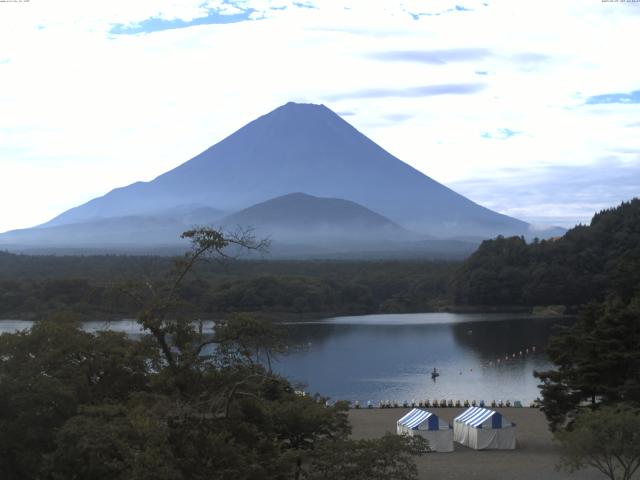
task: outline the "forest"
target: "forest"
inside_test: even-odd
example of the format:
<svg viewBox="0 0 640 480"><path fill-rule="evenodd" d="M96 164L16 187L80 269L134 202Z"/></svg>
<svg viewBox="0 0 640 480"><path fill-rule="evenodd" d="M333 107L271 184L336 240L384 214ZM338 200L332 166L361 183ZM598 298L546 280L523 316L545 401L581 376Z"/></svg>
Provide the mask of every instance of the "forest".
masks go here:
<svg viewBox="0 0 640 480"><path fill-rule="evenodd" d="M181 286L179 293L184 300L196 305L202 315L211 317L228 312L261 312L267 314L323 315L429 311L446 305L448 286L458 263L420 260L374 261L322 260L314 261L239 260L225 262L211 261L199 264ZM171 268L172 258L151 256L29 256L0 252L0 318L35 319L56 311L70 311L84 318L119 318L136 314L135 306L126 291L130 282L141 280L154 281L162 277Z"/></svg>
<svg viewBox="0 0 640 480"><path fill-rule="evenodd" d="M603 211L594 216L590 226L578 225L560 238L527 242L521 237L500 237L485 241L465 262L417 260L315 260L311 261L259 260L209 261L197 266L178 292L182 299L196 306L201 315L211 318L230 312L258 312L269 315L323 316L345 314L403 313L465 308L479 311L511 307L529 309L535 306L564 305L572 312L585 303L604 300L610 292L615 292L628 300L640 283L640 200L635 199L616 208ZM135 306L127 292L128 284L136 280L154 281L162 277L170 267L173 259L169 257L104 255L90 256L31 256L0 252L0 318L36 319L55 311L70 311L84 318L119 318L135 315Z"/></svg>
<svg viewBox="0 0 640 480"><path fill-rule="evenodd" d="M617 207L599 212L593 218L590 226L580 225L568 231L564 237L527 243L522 237L500 238L483 242L475 253L462 264L455 274L450 287L450 299L455 304L494 305L563 305L576 307L591 302L600 302L613 292L626 300L633 296L640 284L640 199L634 199Z"/></svg>

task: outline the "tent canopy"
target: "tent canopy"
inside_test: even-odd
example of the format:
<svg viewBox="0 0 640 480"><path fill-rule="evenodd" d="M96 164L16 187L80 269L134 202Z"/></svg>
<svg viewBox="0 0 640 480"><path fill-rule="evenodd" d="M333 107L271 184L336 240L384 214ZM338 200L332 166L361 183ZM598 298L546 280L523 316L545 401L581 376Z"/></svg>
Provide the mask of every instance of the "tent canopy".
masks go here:
<svg viewBox="0 0 640 480"><path fill-rule="evenodd" d="M473 428L488 428L499 429L505 427L511 427L516 425L503 418L503 417L499 412L481 407L471 407L458 416L454 418L454 422L463 424Z"/></svg>
<svg viewBox="0 0 640 480"><path fill-rule="evenodd" d="M428 411L420 409L413 409L397 421L397 432L399 435L420 436L427 440L431 451L442 452L450 452L454 451L453 442L453 430L447 422L439 420L438 416Z"/></svg>
<svg viewBox="0 0 640 480"><path fill-rule="evenodd" d="M434 430L449 429L449 425L444 422L441 423L438 417L431 412L424 410L414 408L404 416L397 421L398 425L404 426L408 429Z"/></svg>

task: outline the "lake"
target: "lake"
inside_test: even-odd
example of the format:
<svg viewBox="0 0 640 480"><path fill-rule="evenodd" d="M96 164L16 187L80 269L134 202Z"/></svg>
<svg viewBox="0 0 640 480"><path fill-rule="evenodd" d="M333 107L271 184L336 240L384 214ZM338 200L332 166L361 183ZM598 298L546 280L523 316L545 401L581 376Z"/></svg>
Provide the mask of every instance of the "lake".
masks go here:
<svg viewBox="0 0 640 480"><path fill-rule="evenodd" d="M291 339L305 347L282 358L275 368L290 379L305 382L309 393L319 392L334 399L358 400L362 404L384 400L410 401L428 399L479 400L518 400L528 403L540 395L533 370L544 370L551 367L543 352L554 324L570 325L573 319L545 318L521 315L428 313L424 314L381 315L335 318L313 323L289 324ZM430 374L434 366L441 375L433 382Z"/></svg>
<svg viewBox="0 0 640 480"><path fill-rule="evenodd" d="M544 354L543 349L555 324L570 325L574 320L509 314L471 314L425 313L339 317L313 322L290 322L286 324L290 339L296 346L274 364L273 368L294 382L304 383L303 389L312 394L318 392L333 399L357 400L364 405L368 400L377 404L380 400L408 401L428 399L479 400L520 400L527 403L539 396L534 370L544 370L551 367ZM88 322L83 325L89 332L107 328L135 335L141 333L135 321L123 320L114 322ZM0 333L28 328L31 322L0 320ZM441 375L433 381L430 374L434 367Z"/></svg>

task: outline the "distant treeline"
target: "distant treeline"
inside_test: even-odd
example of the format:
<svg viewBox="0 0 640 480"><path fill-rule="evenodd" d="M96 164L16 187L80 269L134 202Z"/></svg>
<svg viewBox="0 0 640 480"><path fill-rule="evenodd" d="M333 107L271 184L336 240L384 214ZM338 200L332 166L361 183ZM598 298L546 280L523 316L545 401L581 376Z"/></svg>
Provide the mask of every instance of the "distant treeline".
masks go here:
<svg viewBox="0 0 640 480"><path fill-rule="evenodd" d="M320 315L325 314L361 314L383 312L405 312L428 311L446 304L449 284L458 263L419 261L264 261L250 260L221 264L213 262L199 266L179 290L181 298L195 307L201 315L210 316L227 312L252 312ZM73 311L85 318L115 318L134 315L139 308L129 293L133 282L154 282L164 276L171 269L172 259L164 257L96 256L74 257L31 256L0 253L0 318L37 318L59 310Z"/></svg>
<svg viewBox="0 0 640 480"><path fill-rule="evenodd" d="M374 261L332 260L238 260L223 264L212 262L199 265L181 287L180 296L202 315L210 318L225 312L251 312L319 315L415 312L457 307L482 308L529 307L539 305L565 305L571 307L603 301L610 293L629 300L640 287L640 200L635 199L614 209L606 210L595 215L590 226L577 226L560 238L527 243L522 237L500 238L483 242L476 252L464 262L443 262L422 260ZM172 267L173 258L157 256L28 256L0 252L0 318L36 318L61 310L77 312L84 318L133 316L139 310L129 292L132 283L153 283L165 277Z"/></svg>
<svg viewBox="0 0 640 480"><path fill-rule="evenodd" d="M594 216L590 226L579 226L570 230L561 238L527 243L520 237L502 238L483 242L479 248L457 271L451 286L451 300L457 304L494 305L545 305L560 304L573 306L602 301L610 294L615 294L625 300L631 298L640 286L640 199L635 199L616 208L603 211Z"/></svg>

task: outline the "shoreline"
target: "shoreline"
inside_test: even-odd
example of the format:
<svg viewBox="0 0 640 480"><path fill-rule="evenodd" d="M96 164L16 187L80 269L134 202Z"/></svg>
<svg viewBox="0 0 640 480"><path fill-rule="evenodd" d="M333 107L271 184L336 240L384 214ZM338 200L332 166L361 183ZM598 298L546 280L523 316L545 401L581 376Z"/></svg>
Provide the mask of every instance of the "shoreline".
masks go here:
<svg viewBox="0 0 640 480"><path fill-rule="evenodd" d="M338 311L318 312L264 311L210 312L202 316L212 319L222 318L233 313L246 313L270 320L276 323L286 323L292 321L303 323L312 322L329 318L358 316L416 314L429 313L474 314L501 314L530 315L536 317L547 317L570 318L576 315L575 308L556 305L540 306L531 305L527 306L511 305L492 306L484 305L435 305L430 308L424 308L416 311L412 310L386 311ZM97 310L90 313L76 311L70 309L64 311L78 316L81 321L113 321L126 320L136 317L137 313L109 312ZM0 321L15 320L17 316L26 321L37 321L48 316L40 312L13 312L11 313L0 314Z"/></svg>
<svg viewBox="0 0 640 480"><path fill-rule="evenodd" d="M466 478L476 480L598 480L603 478L601 473L594 470L583 470L573 474L555 470L559 459L558 448L549 429L543 413L538 408L495 408L516 425L517 450L494 450L476 451L454 442L454 453L431 453L414 457L419 471L418 478L422 480L433 479L444 480ZM410 408L366 409L349 409L348 416L352 429L352 439L369 439L378 438L387 433L396 434L396 421L408 412ZM466 409L455 408L431 408L427 409L451 424L454 418Z"/></svg>

